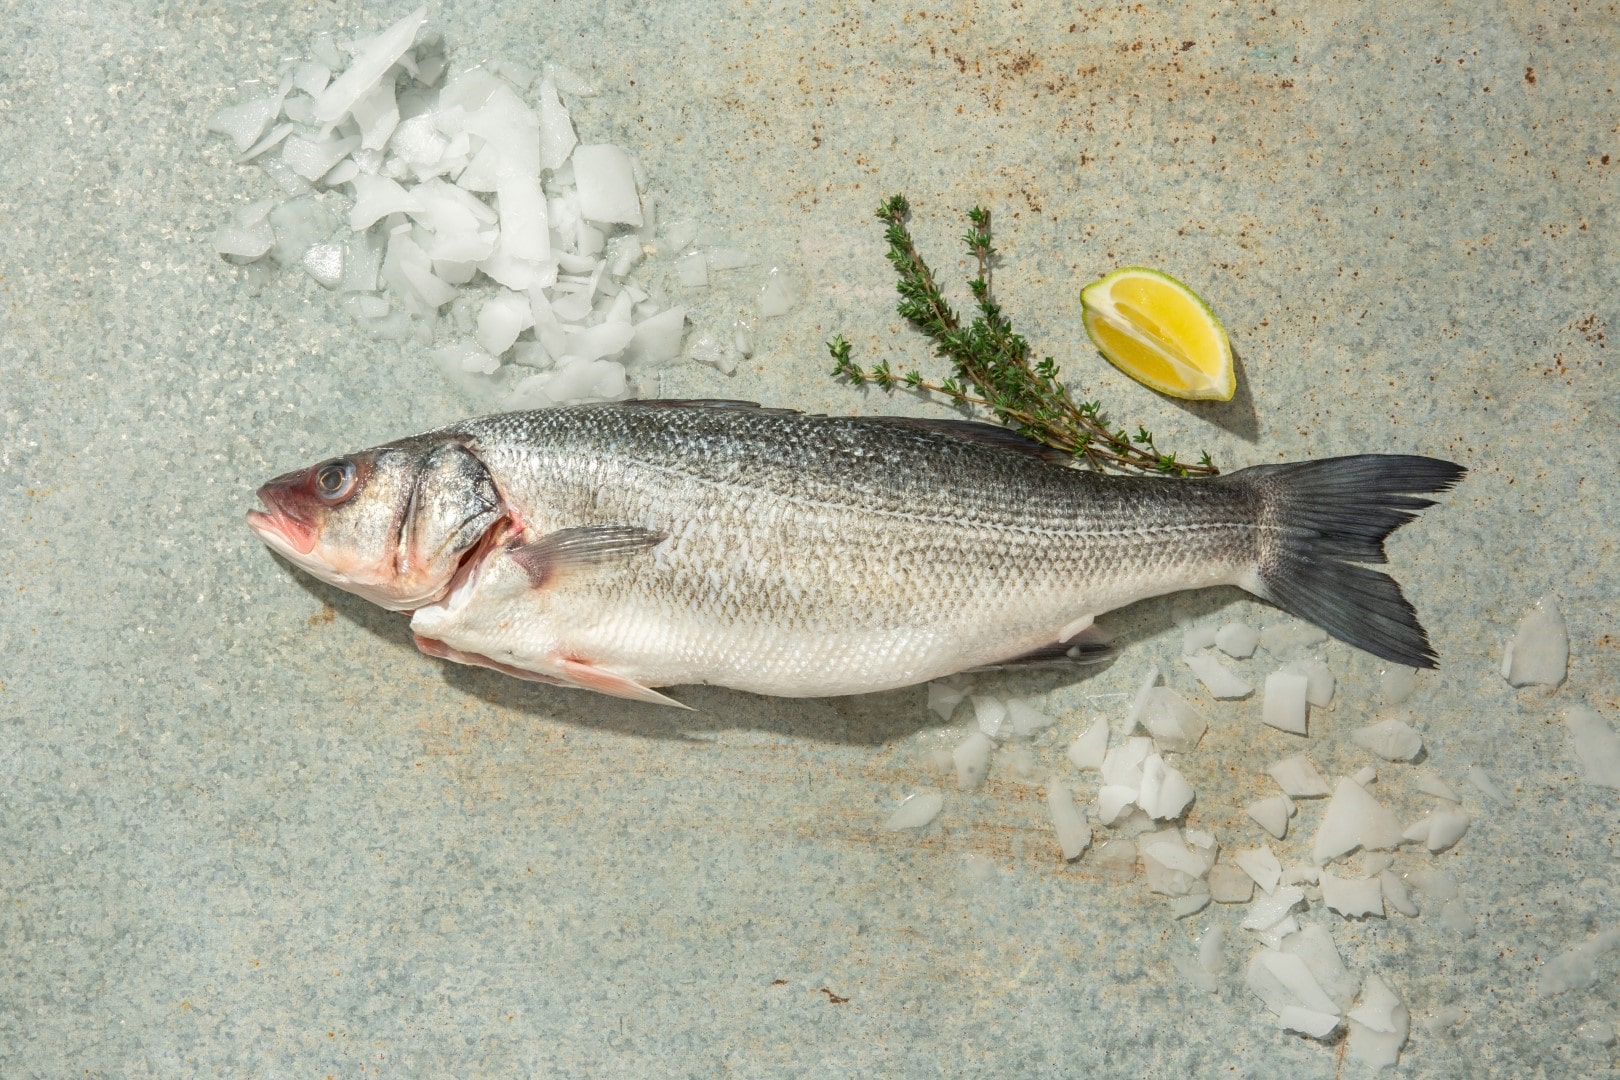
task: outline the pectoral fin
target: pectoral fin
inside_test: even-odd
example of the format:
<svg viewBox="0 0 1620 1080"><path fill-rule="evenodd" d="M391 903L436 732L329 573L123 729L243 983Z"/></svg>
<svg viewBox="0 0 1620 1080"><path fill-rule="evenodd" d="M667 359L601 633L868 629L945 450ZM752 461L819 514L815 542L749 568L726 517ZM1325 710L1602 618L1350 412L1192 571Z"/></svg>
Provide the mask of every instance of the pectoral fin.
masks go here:
<svg viewBox="0 0 1620 1080"><path fill-rule="evenodd" d="M569 572L608 564L633 557L649 550L665 539L665 534L633 526L611 525L567 528L546 535L535 541L508 549L508 554L525 572L534 588L543 588Z"/></svg>

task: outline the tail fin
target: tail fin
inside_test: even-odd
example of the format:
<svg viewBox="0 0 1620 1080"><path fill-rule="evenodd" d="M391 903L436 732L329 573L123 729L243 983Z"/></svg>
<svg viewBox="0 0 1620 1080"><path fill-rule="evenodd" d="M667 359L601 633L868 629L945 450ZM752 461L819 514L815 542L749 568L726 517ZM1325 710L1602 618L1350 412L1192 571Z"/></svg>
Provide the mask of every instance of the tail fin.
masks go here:
<svg viewBox="0 0 1620 1080"><path fill-rule="evenodd" d="M1390 661L1424 669L1438 666L1436 655L1414 611L1391 576L1357 563L1386 563L1383 541L1396 529L1412 520L1434 501L1415 496L1447 490L1465 475L1466 469L1451 462L1419 456L1363 455L1248 468L1231 479L1249 485L1260 502L1261 521L1257 587L1250 590L1290 613L1315 624L1341 640Z"/></svg>

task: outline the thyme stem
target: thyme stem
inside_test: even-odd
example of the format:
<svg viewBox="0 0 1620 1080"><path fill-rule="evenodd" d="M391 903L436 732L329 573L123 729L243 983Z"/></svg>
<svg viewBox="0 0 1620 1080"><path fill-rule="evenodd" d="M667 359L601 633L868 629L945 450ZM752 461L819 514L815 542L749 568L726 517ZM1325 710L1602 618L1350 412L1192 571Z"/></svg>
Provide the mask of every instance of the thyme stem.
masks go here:
<svg viewBox="0 0 1620 1080"><path fill-rule="evenodd" d="M968 212L969 229L961 239L975 259L978 274L969 284L978 313L966 328L947 302L932 271L918 251L907 226L910 210L904 195L891 196L876 213L885 226L887 258L897 273L898 314L933 340L935 353L950 363L953 375L935 383L915 370L896 375L886 360L866 369L851 360L849 343L839 335L827 343L834 362L833 374L857 386L870 383L887 392L902 389L939 396L959 405L981 407L1026 437L1063 452L1094 468L1189 476L1213 475L1218 472L1206 452L1196 464L1184 463L1158 449L1150 432L1139 426L1136 436L1110 427L1099 402L1075 402L1058 377L1058 368L1051 356L1032 364L1029 343L1015 331L992 295L993 248L990 211L977 207Z"/></svg>

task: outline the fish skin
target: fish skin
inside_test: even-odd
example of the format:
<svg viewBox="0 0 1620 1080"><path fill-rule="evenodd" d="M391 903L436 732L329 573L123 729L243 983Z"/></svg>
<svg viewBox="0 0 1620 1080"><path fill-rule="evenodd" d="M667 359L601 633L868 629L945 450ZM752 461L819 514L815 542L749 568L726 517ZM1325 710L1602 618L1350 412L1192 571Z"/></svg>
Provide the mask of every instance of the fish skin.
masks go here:
<svg viewBox="0 0 1620 1080"><path fill-rule="evenodd" d="M1156 593L1233 581L1253 565L1252 508L1227 488L1153 479L1107 478L905 423L728 408L598 405L473 420L447 429L483 461L508 504L520 508L527 540L565 529L632 525L667 537L656 548L537 589L498 553L458 602L425 606L413 615L414 633L510 666L552 672L558 656L579 656L645 686L710 683L781 696L823 696L891 689L1006 660L1046 645L1100 613Z"/></svg>
<svg viewBox="0 0 1620 1080"><path fill-rule="evenodd" d="M559 662L584 661L635 688L706 683L779 696L828 696L890 689L999 663L1049 645L1107 611L1166 592L1229 583L1270 597L1261 566L1278 561L1279 511L1294 488L1263 468L1206 480L1107 476L1048 463L1039 456L906 419L814 417L778 410L626 402L479 418L443 430L483 461L506 503L520 511L525 543L565 529L632 526L664 537L657 545L532 588L533 572L497 550L456 596L416 610L412 630L462 652L574 682ZM1435 462L1406 490L1431 490L1461 475L1455 466ZM1421 648L1407 647L1402 662L1432 662L1425 637L1404 608ZM1425 500L1408 499L1377 541L1407 519ZM1350 461L1421 462L1433 459L1363 458Z"/></svg>
<svg viewBox="0 0 1620 1080"><path fill-rule="evenodd" d="M1427 638L1393 579L1360 564L1384 562L1383 539L1463 475L1461 467L1431 458L1371 455L1253 468L1209 479L1109 476L1052 463L1050 450L988 425L876 417L820 417L732 402L648 402L587 405L473 419L336 460L353 464L357 483L331 499L313 485L320 464L266 483L248 522L267 544L306 571L396 610L410 611L417 642L431 655L642 700L675 704L652 687L707 683L778 696L827 696L884 690L1051 652L1101 614L1143 598L1184 589L1234 583L1386 658L1420 667L1435 664Z"/></svg>

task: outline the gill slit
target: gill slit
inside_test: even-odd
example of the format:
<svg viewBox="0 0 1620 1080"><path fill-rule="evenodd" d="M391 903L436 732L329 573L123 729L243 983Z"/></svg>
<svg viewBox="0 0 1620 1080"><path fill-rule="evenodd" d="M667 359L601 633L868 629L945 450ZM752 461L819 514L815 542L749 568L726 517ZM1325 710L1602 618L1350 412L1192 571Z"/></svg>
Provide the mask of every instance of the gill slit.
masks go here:
<svg viewBox="0 0 1620 1080"><path fill-rule="evenodd" d="M406 548L409 523L414 519L420 488L426 473L418 468L405 508L397 523L395 541L395 566L397 575L405 575L409 572L408 553Z"/></svg>

